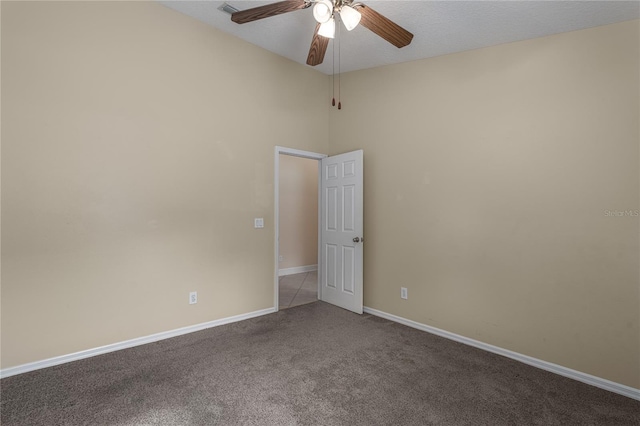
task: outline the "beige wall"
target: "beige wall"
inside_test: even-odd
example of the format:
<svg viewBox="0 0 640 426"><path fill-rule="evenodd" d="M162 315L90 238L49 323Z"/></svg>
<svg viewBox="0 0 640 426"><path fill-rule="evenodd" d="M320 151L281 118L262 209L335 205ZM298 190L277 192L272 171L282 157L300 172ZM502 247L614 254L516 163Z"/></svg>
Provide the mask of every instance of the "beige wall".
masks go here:
<svg viewBox="0 0 640 426"><path fill-rule="evenodd" d="M342 77L343 110L331 112L331 154L361 148L365 151L365 218L364 301L367 306L634 387L640 387L639 217L607 217L605 210L639 210L639 21L624 23L349 74ZM399 298L401 285L408 287L408 301Z"/></svg>
<svg viewBox="0 0 640 426"><path fill-rule="evenodd" d="M279 160L280 173L279 178L279 255L284 258L279 264L280 269L312 265L317 265L318 233L318 161L286 155L280 155Z"/></svg>
<svg viewBox="0 0 640 426"><path fill-rule="evenodd" d="M606 217L605 210L638 210L639 186L639 25L637 21L343 75L341 111L327 112L328 77L226 35L154 3L2 3L2 368L268 307L273 305L273 151L275 144L319 152L365 150L365 305L631 386L640 387L638 217ZM189 307L186 294L197 289L200 303ZM265 217L266 229L253 230L253 217ZM400 285L410 288L407 302L399 298Z"/></svg>
<svg viewBox="0 0 640 426"><path fill-rule="evenodd" d="M276 144L325 153L328 139L327 77L216 30L153 2L104 2L2 3L2 368L252 311L273 307L274 230L273 223L273 155ZM253 217L264 217L266 227L260 231L253 228ZM188 291L198 291L198 304L188 305Z"/></svg>

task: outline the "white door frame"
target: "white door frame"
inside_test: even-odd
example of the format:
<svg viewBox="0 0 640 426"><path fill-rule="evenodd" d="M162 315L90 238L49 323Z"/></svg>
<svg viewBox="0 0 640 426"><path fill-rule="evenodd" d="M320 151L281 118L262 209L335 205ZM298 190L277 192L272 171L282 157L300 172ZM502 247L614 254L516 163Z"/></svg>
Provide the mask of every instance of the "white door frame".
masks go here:
<svg viewBox="0 0 640 426"><path fill-rule="evenodd" d="M317 160L319 163L321 159L326 158L328 155L318 153L277 146L275 147L274 180L274 210L275 234L274 239L275 243L274 292L274 307L276 312L279 311L279 182L280 166L279 157L281 154L304 158ZM322 170L319 164L318 169L318 298L321 299L321 278L321 241L320 237L321 227L321 222L320 217L322 205L321 190L321 174Z"/></svg>

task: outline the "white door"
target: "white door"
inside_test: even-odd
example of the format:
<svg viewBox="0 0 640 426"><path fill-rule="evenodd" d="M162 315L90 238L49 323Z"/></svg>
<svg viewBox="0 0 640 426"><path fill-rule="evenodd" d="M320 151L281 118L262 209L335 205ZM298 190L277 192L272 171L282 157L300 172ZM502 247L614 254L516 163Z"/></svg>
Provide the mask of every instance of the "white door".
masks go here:
<svg viewBox="0 0 640 426"><path fill-rule="evenodd" d="M363 150L351 152L321 159L321 246L320 299L360 314L363 312Z"/></svg>

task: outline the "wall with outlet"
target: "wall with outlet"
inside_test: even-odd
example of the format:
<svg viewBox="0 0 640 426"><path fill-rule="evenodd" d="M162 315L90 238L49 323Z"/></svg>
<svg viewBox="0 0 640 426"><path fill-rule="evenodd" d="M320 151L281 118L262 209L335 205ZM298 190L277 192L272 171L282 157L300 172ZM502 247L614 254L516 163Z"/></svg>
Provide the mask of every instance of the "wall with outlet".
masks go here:
<svg viewBox="0 0 640 426"><path fill-rule="evenodd" d="M640 70L639 20L606 26L429 59L350 73L341 76L343 110L331 110L331 154L361 148L365 151L364 196L365 200L364 303L369 307L640 389L640 287L639 218L633 215L615 216L606 212L639 210ZM410 290L407 301L398 296L400 285Z"/></svg>
<svg viewBox="0 0 640 426"><path fill-rule="evenodd" d="M313 265L317 265L318 236L318 161L286 155L280 155L279 162L280 171L279 180L279 213L280 217L279 236L279 253L280 257L279 268L284 269Z"/></svg>
<svg viewBox="0 0 640 426"><path fill-rule="evenodd" d="M272 307L274 298L273 153L276 145L326 153L328 136L327 76L263 50L153 2L2 2L2 245L1 366L5 368L200 323ZM254 218L264 218L264 229L254 229ZM187 303L191 291L197 291L197 305Z"/></svg>

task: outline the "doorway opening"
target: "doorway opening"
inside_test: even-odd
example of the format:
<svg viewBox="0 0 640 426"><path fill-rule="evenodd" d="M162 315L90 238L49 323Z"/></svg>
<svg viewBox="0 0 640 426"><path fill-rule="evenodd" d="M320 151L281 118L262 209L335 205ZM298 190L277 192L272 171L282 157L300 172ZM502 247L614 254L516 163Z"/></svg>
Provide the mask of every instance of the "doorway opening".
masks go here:
<svg viewBox="0 0 640 426"><path fill-rule="evenodd" d="M279 284L279 309L284 309L316 301L318 297L317 285L318 233L318 160L293 156L280 153L279 182Z"/></svg>
<svg viewBox="0 0 640 426"><path fill-rule="evenodd" d="M327 155L281 147L276 147L275 158L275 219L276 231L274 307L278 310L313 302L320 298L318 273L319 257L319 211L320 199L319 194L320 172L319 162Z"/></svg>

